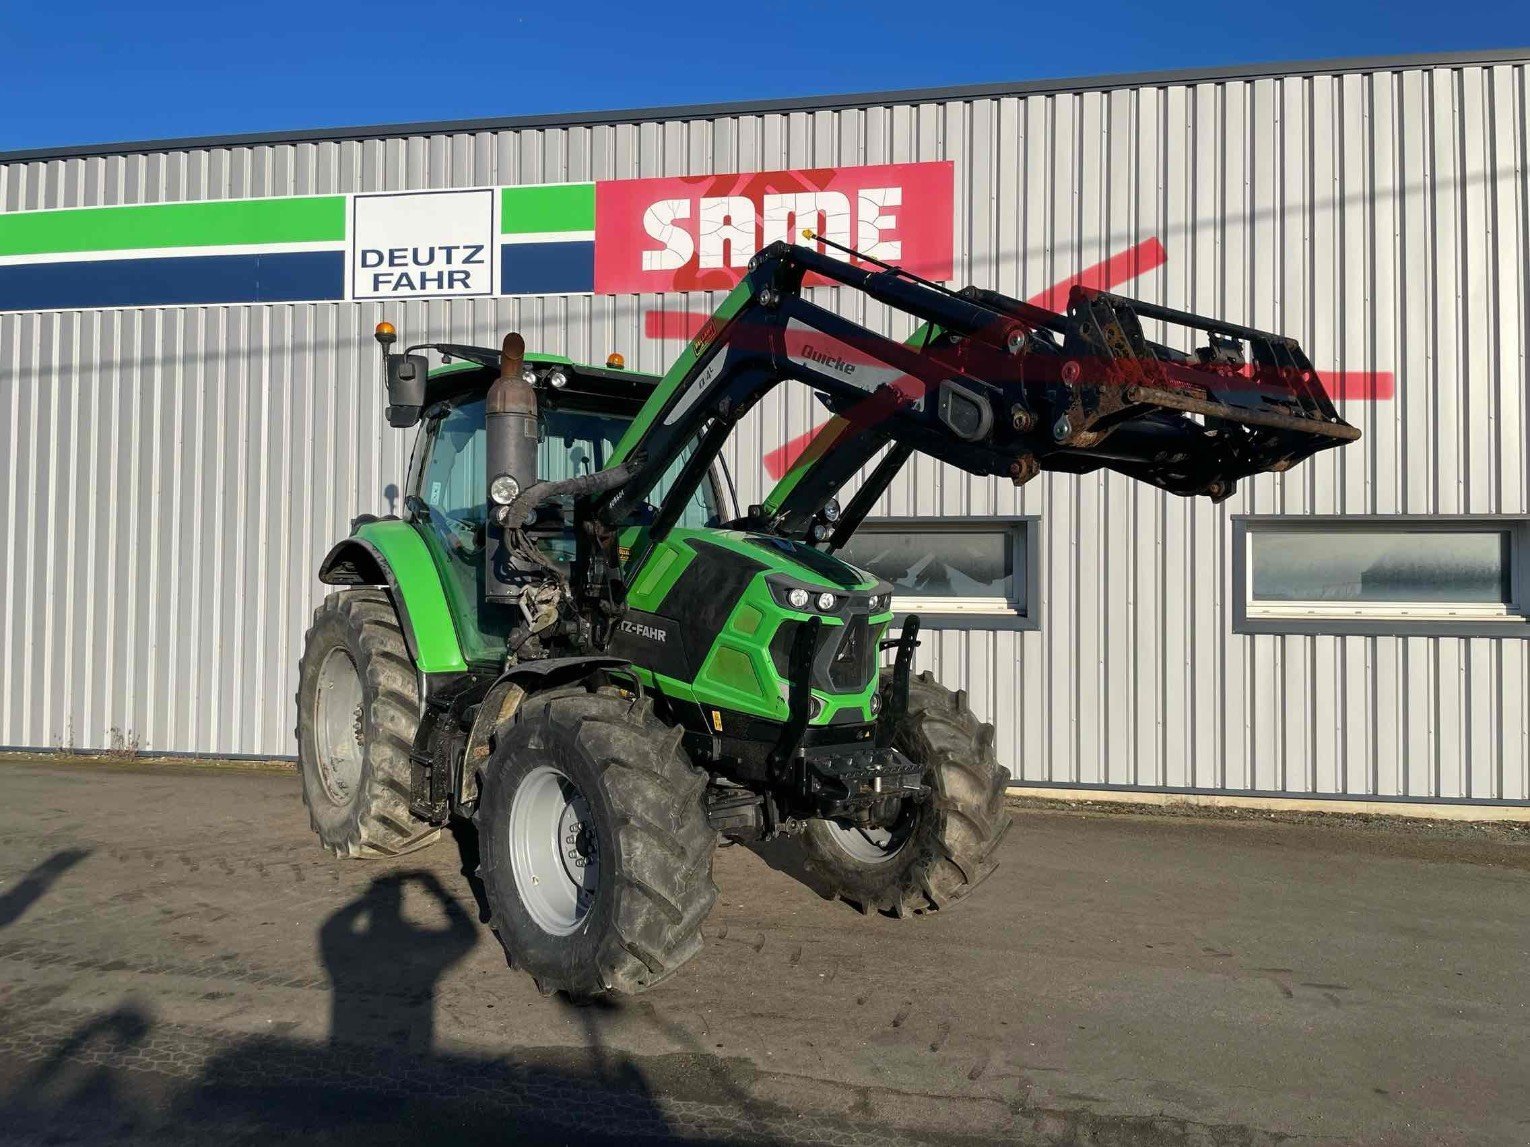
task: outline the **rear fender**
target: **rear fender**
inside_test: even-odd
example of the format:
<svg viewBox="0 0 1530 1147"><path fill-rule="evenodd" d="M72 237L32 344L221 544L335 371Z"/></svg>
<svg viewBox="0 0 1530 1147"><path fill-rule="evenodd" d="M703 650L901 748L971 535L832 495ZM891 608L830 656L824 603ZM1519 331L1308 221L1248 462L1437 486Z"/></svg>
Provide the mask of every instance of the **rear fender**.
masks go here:
<svg viewBox="0 0 1530 1147"><path fill-rule="evenodd" d="M376 585L387 589L398 612L407 647L418 669L426 674L467 672L467 665L436 566L422 538L411 524L398 520L376 520L360 524L353 535L334 546L321 563L318 580L329 585Z"/></svg>

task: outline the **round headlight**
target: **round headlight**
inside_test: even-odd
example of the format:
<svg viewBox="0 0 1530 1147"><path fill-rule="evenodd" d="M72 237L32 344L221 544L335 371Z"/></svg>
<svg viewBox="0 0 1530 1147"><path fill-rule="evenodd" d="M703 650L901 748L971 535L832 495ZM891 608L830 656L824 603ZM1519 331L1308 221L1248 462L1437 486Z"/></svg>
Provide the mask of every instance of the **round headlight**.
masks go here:
<svg viewBox="0 0 1530 1147"><path fill-rule="evenodd" d="M835 607L836 599L832 593L825 592L819 595L816 602L817 607L820 611L827 612L831 610Z"/></svg>
<svg viewBox="0 0 1530 1147"><path fill-rule="evenodd" d="M841 516L841 507L836 498L830 498L823 506L821 510L821 515L824 521L831 523L837 522Z"/></svg>
<svg viewBox="0 0 1530 1147"><path fill-rule="evenodd" d="M502 473L493 478L489 486L489 498L498 505L509 505L520 493L518 482L509 474Z"/></svg>
<svg viewBox="0 0 1530 1147"><path fill-rule="evenodd" d="M880 694L874 692L869 701L869 707L870 711L873 716L878 715L882 707L882 700Z"/></svg>
<svg viewBox="0 0 1530 1147"><path fill-rule="evenodd" d="M546 380L551 387L556 388L562 388L566 386L569 380L568 375L561 369L555 369L548 374Z"/></svg>
<svg viewBox="0 0 1530 1147"><path fill-rule="evenodd" d="M830 532L828 526L821 522L814 522L809 529L809 536L811 541L816 544L825 541L828 537Z"/></svg>
<svg viewBox="0 0 1530 1147"><path fill-rule="evenodd" d="M788 602L794 609L805 609L808 605L810 596L807 590L799 588L792 588L787 595Z"/></svg>
<svg viewBox="0 0 1530 1147"><path fill-rule="evenodd" d="M529 385L534 385L537 377L533 368L529 366L524 366L521 377L523 381Z"/></svg>

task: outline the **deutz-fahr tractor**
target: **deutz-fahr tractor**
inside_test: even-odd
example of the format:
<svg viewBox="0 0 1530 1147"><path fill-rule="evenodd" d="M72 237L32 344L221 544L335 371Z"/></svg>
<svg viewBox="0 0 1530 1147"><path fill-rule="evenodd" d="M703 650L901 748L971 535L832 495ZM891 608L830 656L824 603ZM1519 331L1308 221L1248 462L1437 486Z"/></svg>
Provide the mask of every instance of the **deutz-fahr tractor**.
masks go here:
<svg viewBox="0 0 1530 1147"><path fill-rule="evenodd" d="M1076 287L1063 314L972 286L959 292L821 239L817 246L769 245L663 378L530 352L513 332L498 349L429 343L394 352L395 329L380 323L390 426L419 427L400 518L361 517L321 563L320 580L332 586L307 635L296 706L304 798L323 845L340 857L394 857L429 845L454 817L476 824L484 897L511 964L574 998L640 991L666 978L701 949L701 926L716 897L711 865L717 843L797 835L823 888L863 909L902 916L944 909L968 896L993 870L1009 818L992 728L975 717L966 696L913 669L920 619L895 613L891 583L835 557L916 449L965 472L1024 483L1043 471L1079 474L1106 468L1178 495L1226 499L1243 476L1281 470L1359 433L1339 417L1302 349L1291 338ZM787 379L807 385L833 416L763 502L739 512L719 456L731 431L764 394ZM804 283L861 292L914 320L914 335L899 342L839 316L804 295Z"/></svg>

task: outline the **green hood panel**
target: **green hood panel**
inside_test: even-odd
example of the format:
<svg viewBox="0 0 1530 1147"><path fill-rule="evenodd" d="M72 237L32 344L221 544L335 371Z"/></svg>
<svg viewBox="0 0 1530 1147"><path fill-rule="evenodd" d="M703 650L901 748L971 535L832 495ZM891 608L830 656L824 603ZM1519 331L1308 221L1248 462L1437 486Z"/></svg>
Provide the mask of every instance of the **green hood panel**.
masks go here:
<svg viewBox="0 0 1530 1147"><path fill-rule="evenodd" d="M865 640L875 641L892 618L889 610L867 618L864 594L890 589L870 574L801 543L761 534L711 528L676 528L629 566L629 623L619 631L611 651L630 657L665 694L703 706L776 721L787 720L789 688L784 678L784 642L790 640L798 623L813 617L823 624L823 641L838 644L848 617L848 595L860 596L857 615L871 624ZM833 690L814 684L820 711L810 720L815 726L834 721L848 708L859 724L872 719L868 706L877 684L874 678L868 684ZM792 610L773 596L770 583L832 592L840 604L834 613L819 613L812 605Z"/></svg>
<svg viewBox="0 0 1530 1147"><path fill-rule="evenodd" d="M643 554L634 568L627 570L634 601L642 609L656 606L696 553L688 543L692 540L715 545L766 566L762 572L783 575L810 585L841 592L873 589L878 583L878 578L829 554L796 541L746 531L679 527L672 529L664 541ZM640 552L647 540L640 534L622 541Z"/></svg>

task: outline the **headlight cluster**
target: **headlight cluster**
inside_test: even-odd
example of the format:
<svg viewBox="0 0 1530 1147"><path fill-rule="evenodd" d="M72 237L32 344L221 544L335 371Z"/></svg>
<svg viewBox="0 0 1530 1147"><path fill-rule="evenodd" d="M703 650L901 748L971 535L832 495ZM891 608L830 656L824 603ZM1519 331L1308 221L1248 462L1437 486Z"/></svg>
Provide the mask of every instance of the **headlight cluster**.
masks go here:
<svg viewBox="0 0 1530 1147"><path fill-rule="evenodd" d="M769 586L777 603L795 611L831 614L852 603L844 593L836 593L803 586L785 585L771 581ZM892 606L892 593L884 592L869 595L865 600L869 613L878 614L888 612Z"/></svg>
<svg viewBox="0 0 1530 1147"><path fill-rule="evenodd" d="M830 497L817 512L808 529L808 540L815 545L827 541L833 533L833 526L841 519L842 511L837 499Z"/></svg>
<svg viewBox="0 0 1530 1147"><path fill-rule="evenodd" d="M566 387L571 379L568 372L561 367L554 367L541 376L541 380L557 390ZM538 383L539 375L531 365L527 365L523 368L521 376L523 381L534 386Z"/></svg>
<svg viewBox="0 0 1530 1147"><path fill-rule="evenodd" d="M815 593L811 590L800 586L788 586L773 585L772 590L778 602L794 610L806 611L813 607L824 613L832 612L840 605L840 597L828 591Z"/></svg>

